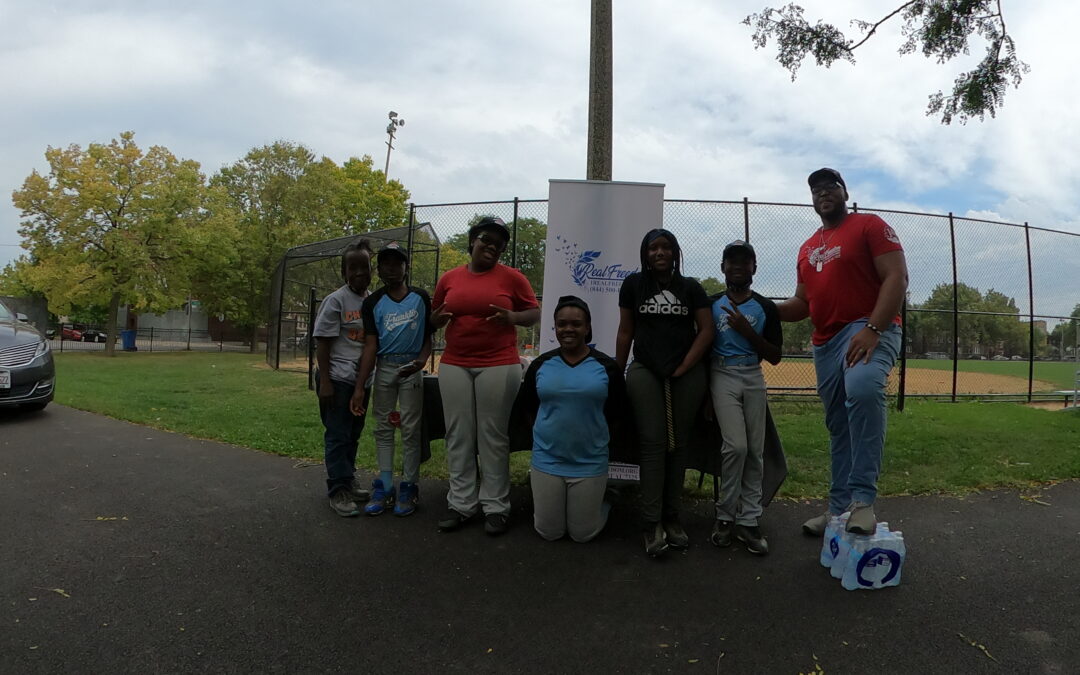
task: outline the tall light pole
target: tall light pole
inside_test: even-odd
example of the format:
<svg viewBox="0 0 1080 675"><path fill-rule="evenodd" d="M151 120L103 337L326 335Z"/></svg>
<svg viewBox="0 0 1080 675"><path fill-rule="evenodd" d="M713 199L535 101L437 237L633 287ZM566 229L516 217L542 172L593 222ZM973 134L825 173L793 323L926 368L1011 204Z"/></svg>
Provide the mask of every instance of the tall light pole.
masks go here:
<svg viewBox="0 0 1080 675"><path fill-rule="evenodd" d="M389 111L388 116L390 121L386 129L389 139L386 143L388 147L384 171L384 180L388 182L388 171L390 159L390 155L393 148L392 144L395 138L395 134L398 127L403 127L405 123L405 119L399 119L398 114L394 111Z"/></svg>
<svg viewBox="0 0 1080 675"><path fill-rule="evenodd" d="M612 177L612 91L613 87L612 70L612 0L592 0L591 8L590 57L590 74L588 110L587 180L610 181Z"/></svg>

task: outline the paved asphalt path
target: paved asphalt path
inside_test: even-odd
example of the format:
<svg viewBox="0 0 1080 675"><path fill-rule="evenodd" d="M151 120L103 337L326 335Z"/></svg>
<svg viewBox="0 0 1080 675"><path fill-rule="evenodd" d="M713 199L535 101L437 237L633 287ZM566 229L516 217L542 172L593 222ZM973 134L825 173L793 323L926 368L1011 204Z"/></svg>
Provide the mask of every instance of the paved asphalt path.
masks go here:
<svg viewBox="0 0 1080 675"><path fill-rule="evenodd" d="M695 504L684 520L693 540L690 550L656 562L645 557L628 508L616 508L608 530L594 543L544 542L530 529L527 492L514 492L514 527L507 536L490 539L476 523L454 534L437 534L435 522L443 511L445 484L424 483L422 509L411 518L334 516L323 496L322 467L298 467L296 460L157 431L54 405L41 414L0 413L0 673L309 672L504 672L877 673L1080 673L1080 482L1043 489L989 492L966 498L888 498L879 503L879 514L904 533L910 554L901 586L874 592L846 592L818 563L819 542L798 534L798 525L822 505L781 503L768 507L764 522L773 553L757 559L741 548L719 550L708 544L709 505Z"/></svg>

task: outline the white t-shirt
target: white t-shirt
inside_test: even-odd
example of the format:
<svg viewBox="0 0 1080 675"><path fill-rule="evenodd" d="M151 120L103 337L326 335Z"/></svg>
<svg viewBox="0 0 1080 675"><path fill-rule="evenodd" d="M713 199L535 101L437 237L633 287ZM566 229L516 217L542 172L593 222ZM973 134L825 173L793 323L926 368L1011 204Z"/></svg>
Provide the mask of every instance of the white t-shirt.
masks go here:
<svg viewBox="0 0 1080 675"><path fill-rule="evenodd" d="M331 342L330 359L330 375L331 379L355 384L359 360L363 352L365 335L361 311L363 302L369 293L358 295L345 284L324 298L320 306L313 332L316 338L336 338Z"/></svg>

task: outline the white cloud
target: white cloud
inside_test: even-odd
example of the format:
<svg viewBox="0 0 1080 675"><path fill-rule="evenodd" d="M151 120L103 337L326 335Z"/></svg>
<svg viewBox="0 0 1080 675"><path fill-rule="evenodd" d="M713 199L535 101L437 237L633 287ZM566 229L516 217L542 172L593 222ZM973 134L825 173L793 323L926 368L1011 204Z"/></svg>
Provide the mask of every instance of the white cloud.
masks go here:
<svg viewBox="0 0 1080 675"><path fill-rule="evenodd" d="M422 202L546 197L548 179L584 176L588 87L589 4L580 1L332 3L304 6L283 2L97 3L9 1L0 7L0 86L14 104L0 109L0 123L9 131L0 142L0 183L9 194L34 167L42 169L45 146L105 141L130 128L141 145L164 144L180 156L198 159L209 173L255 147L284 137L340 161L364 153L384 162L386 111L395 109L405 118L389 170ZM1003 5L1021 55L1033 68L1019 90L1010 90L998 119L944 127L924 114L928 94L949 87L955 74L982 55L979 43L965 61L940 66L918 54L899 57L899 27L890 25L857 52L858 64L838 63L828 70L807 62L794 83L774 59L775 49L754 50L742 18L768 4L759 0L733 2L628 0L614 4L614 178L664 182L668 197L806 202L805 173L824 164L842 169L859 204L910 211L987 213L998 219L1080 231L1080 158L1075 153L1080 90L1071 87L1070 27L1080 19L1080 7L1043 0ZM864 2L806 2L806 15L845 23L849 17L873 18ZM17 212L0 203L0 244L16 243ZM0 246L0 265L18 250Z"/></svg>

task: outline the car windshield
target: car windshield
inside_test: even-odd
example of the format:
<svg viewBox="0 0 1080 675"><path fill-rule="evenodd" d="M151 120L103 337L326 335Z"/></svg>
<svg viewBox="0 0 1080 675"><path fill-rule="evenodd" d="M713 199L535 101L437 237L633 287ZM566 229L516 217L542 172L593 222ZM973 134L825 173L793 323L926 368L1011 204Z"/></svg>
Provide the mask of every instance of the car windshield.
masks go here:
<svg viewBox="0 0 1080 675"><path fill-rule="evenodd" d="M0 320L9 320L13 318L12 314L4 304L0 303Z"/></svg>

